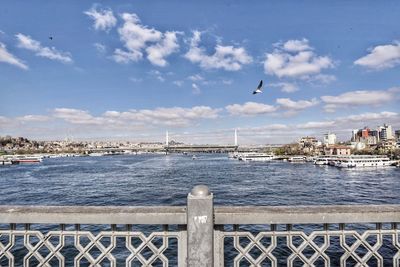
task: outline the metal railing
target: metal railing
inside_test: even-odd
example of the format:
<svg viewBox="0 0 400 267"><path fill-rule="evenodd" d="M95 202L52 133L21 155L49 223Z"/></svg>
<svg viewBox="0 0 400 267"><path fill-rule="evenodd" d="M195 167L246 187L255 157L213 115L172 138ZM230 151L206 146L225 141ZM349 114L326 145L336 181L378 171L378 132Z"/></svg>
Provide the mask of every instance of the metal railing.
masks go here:
<svg viewBox="0 0 400 267"><path fill-rule="evenodd" d="M226 206L213 208L213 196L205 186L196 186L188 195L187 206L175 207L97 207L11 206L0 206L0 266L400 266L400 240L397 225L400 220L400 205L348 205L342 206L240 207Z"/></svg>

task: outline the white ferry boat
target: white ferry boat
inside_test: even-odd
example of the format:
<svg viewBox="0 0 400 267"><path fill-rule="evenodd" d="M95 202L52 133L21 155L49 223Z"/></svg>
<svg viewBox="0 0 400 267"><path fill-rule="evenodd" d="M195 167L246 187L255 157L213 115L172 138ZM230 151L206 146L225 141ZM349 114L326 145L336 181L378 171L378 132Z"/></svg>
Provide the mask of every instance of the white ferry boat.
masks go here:
<svg viewBox="0 0 400 267"><path fill-rule="evenodd" d="M15 157L11 160L13 164L28 163L38 163L42 162L43 158L44 157L38 156L19 156Z"/></svg>
<svg viewBox="0 0 400 267"><path fill-rule="evenodd" d="M306 157L304 156L291 156L293 157L289 157L288 160L290 162L304 162L306 161Z"/></svg>
<svg viewBox="0 0 400 267"><path fill-rule="evenodd" d="M272 154L266 153L248 152L250 153L244 153L238 154L237 158L242 161L270 161L274 159L276 157Z"/></svg>
<svg viewBox="0 0 400 267"><path fill-rule="evenodd" d="M228 154L228 158L233 159L237 159L239 154L238 152L229 152Z"/></svg>
<svg viewBox="0 0 400 267"><path fill-rule="evenodd" d="M321 157L317 157L314 161L314 164L317 165L329 165L329 162L334 162L337 158L337 156L319 156Z"/></svg>
<svg viewBox="0 0 400 267"><path fill-rule="evenodd" d="M391 158L378 156L360 155L351 155L353 156L343 157L339 157L335 162L334 166L341 168L365 167L387 167L392 166L397 162L389 159Z"/></svg>

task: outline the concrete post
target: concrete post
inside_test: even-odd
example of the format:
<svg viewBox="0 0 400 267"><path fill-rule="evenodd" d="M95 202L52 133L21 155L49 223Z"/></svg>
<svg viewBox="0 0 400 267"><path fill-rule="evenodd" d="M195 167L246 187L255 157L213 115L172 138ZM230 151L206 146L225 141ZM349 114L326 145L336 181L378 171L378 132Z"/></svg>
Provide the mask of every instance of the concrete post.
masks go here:
<svg viewBox="0 0 400 267"><path fill-rule="evenodd" d="M187 202L187 235L188 255L187 259L189 267L206 267L204 266L213 267L213 262L214 221L213 214L213 195L205 185L199 185L194 187L188 195Z"/></svg>

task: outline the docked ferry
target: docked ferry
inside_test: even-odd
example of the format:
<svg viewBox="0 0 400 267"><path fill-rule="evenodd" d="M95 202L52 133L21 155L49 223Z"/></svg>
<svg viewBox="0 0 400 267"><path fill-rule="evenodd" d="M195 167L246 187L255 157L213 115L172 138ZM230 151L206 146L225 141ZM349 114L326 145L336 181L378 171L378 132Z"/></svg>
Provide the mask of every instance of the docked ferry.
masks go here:
<svg viewBox="0 0 400 267"><path fill-rule="evenodd" d="M293 157L289 157L288 160L288 161L293 163L304 162L306 161L306 157L304 156L291 156Z"/></svg>
<svg viewBox="0 0 400 267"><path fill-rule="evenodd" d="M42 162L42 157L40 156L19 156L21 157L17 157L11 160L13 164L28 163L38 163Z"/></svg>
<svg viewBox="0 0 400 267"><path fill-rule="evenodd" d="M321 156L317 157L314 161L314 164L317 165L329 165L330 160L332 162L336 160L337 158L337 156Z"/></svg>
<svg viewBox="0 0 400 267"><path fill-rule="evenodd" d="M242 153L237 156L238 159L244 161L270 161L274 159L276 157L272 154L266 153L248 152L250 153Z"/></svg>
<svg viewBox="0 0 400 267"><path fill-rule="evenodd" d="M340 157L334 162L334 166L341 168L366 167L387 167L392 166L397 162L392 160L391 161L389 157L381 156L359 155L353 155L345 157Z"/></svg>

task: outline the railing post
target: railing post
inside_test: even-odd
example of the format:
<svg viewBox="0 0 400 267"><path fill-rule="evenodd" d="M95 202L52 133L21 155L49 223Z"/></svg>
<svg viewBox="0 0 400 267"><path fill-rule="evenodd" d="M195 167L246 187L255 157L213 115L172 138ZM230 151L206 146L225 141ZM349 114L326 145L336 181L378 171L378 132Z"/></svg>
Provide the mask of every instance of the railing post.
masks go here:
<svg viewBox="0 0 400 267"><path fill-rule="evenodd" d="M187 202L187 239L188 251L187 249L188 256L187 258L188 266L193 267L201 266L202 267L206 266L211 267L213 266L214 218L213 217L213 195L205 185L199 185L194 187L188 195Z"/></svg>

